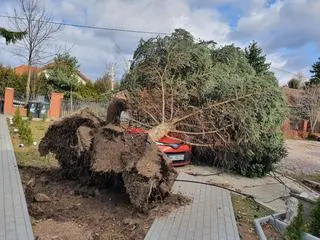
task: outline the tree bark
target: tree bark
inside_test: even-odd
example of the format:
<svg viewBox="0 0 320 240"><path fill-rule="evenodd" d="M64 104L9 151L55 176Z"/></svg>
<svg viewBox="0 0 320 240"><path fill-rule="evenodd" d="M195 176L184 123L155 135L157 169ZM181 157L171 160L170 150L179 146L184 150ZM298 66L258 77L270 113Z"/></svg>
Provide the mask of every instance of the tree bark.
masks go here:
<svg viewBox="0 0 320 240"><path fill-rule="evenodd" d="M30 89L31 73L32 73L31 69L32 65L31 67L31 61L28 61L28 75L26 87L26 95L25 104L27 105L29 101L30 95Z"/></svg>

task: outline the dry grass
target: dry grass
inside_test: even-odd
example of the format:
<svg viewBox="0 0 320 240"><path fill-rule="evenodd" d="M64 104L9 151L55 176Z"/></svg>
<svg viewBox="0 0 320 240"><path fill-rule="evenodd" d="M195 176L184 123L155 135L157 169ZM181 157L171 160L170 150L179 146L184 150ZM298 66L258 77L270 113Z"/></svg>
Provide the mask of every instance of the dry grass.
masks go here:
<svg viewBox="0 0 320 240"><path fill-rule="evenodd" d="M255 231L253 223L254 219L266 216L271 214L273 211L255 202L251 199L241 196L237 195L232 195L232 202L236 219L237 221L238 229L241 236L241 239L245 239L249 240L254 239L258 239Z"/></svg>

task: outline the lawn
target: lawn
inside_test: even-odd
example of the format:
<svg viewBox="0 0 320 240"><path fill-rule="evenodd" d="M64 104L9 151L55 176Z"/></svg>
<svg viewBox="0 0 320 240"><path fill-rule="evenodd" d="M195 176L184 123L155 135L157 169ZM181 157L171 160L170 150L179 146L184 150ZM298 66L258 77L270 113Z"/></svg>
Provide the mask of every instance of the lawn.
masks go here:
<svg viewBox="0 0 320 240"><path fill-rule="evenodd" d="M19 166L30 166L48 168L54 167L58 167L58 163L54 156L50 155L45 157L41 157L38 151L38 146L40 142L46 131L52 122L44 121L30 121L30 126L32 134L33 140L36 144L34 145L19 147L19 145L21 142L19 135L17 133L13 133L13 127L10 127L10 132L12 139L13 144L15 153Z"/></svg>
<svg viewBox="0 0 320 240"><path fill-rule="evenodd" d="M236 195L232 195L232 202L237 223L239 232L241 239L249 240L253 240L258 239L255 231L253 222L255 218L258 218L263 217L269 215L273 212L265 207L257 203L251 199L242 196Z"/></svg>

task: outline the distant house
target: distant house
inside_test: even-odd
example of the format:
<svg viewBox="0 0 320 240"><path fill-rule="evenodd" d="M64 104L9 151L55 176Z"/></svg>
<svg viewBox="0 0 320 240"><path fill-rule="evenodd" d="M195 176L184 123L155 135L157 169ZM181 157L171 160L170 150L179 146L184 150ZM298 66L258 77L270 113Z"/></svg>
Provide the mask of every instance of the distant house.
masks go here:
<svg viewBox="0 0 320 240"><path fill-rule="evenodd" d="M16 74L20 76L23 75L27 75L28 73L28 69L30 68L26 65L21 65L19 66L14 69ZM31 71L33 74L37 74L41 69L42 68L31 66Z"/></svg>
<svg viewBox="0 0 320 240"><path fill-rule="evenodd" d="M31 70L32 74L36 74L39 75L43 73L47 78L48 76L48 70L54 66L54 63L50 63L42 67L39 67L31 66ZM26 65L22 65L15 68L15 73L18 75L27 75L28 73L28 66ZM77 75L78 82L83 84L84 85L92 81L84 75L84 74L79 71L78 70Z"/></svg>

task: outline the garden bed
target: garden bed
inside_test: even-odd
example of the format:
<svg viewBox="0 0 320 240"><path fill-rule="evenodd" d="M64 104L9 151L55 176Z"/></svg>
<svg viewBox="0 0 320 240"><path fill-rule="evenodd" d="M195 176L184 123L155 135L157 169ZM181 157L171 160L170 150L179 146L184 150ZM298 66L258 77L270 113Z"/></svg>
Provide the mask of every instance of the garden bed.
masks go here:
<svg viewBox="0 0 320 240"><path fill-rule="evenodd" d="M281 239L285 239L281 236L285 233L285 231L288 226L288 224L283 221L285 218L285 213L276 213L278 214L271 215L264 217L255 219L254 222L255 228L258 235L258 239L261 240L274 239L272 240ZM267 225L272 226L274 231L278 231L279 235L275 237L280 237L282 238L270 238L270 233L269 229L265 227ZM305 240L320 240L320 238L318 238L307 233L303 233L302 239Z"/></svg>

